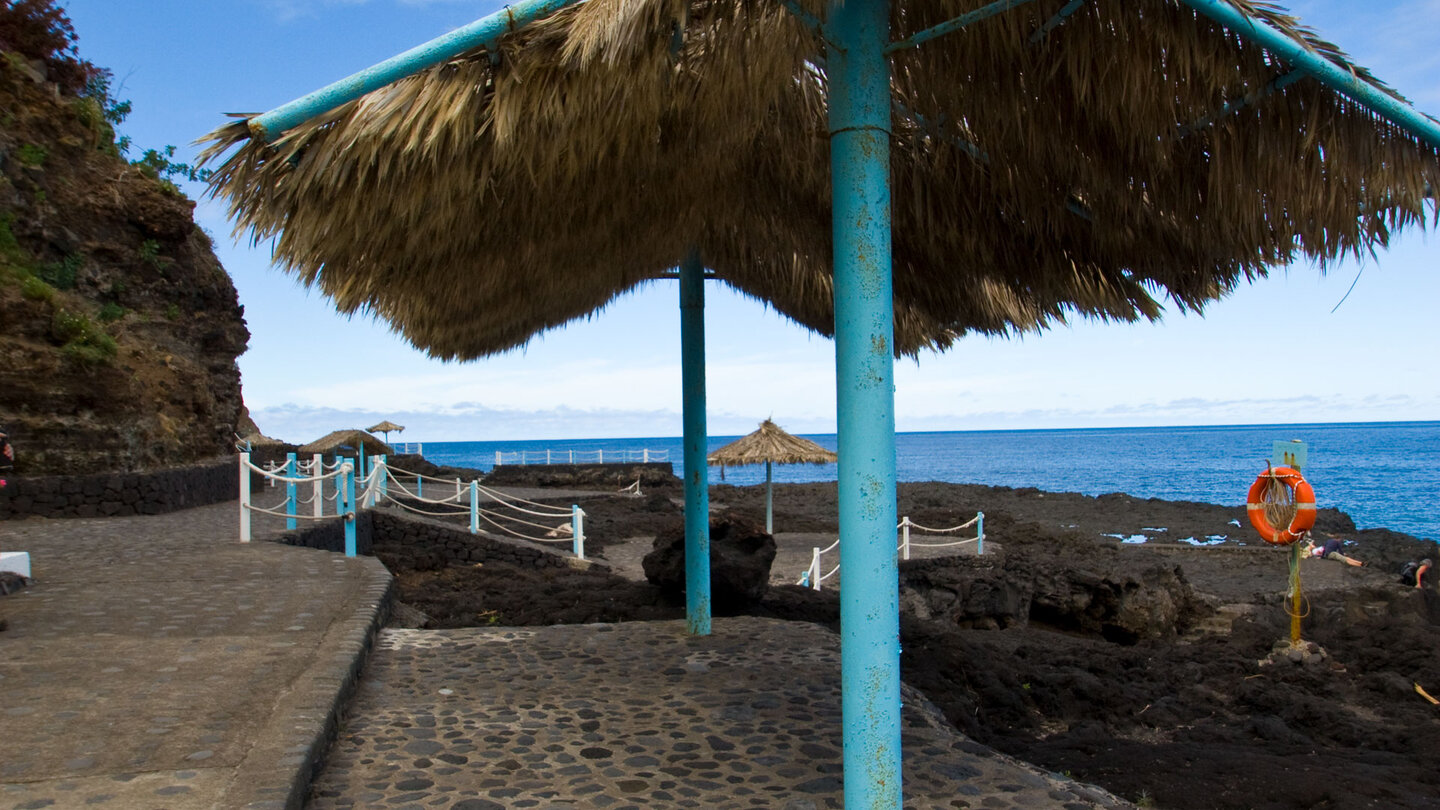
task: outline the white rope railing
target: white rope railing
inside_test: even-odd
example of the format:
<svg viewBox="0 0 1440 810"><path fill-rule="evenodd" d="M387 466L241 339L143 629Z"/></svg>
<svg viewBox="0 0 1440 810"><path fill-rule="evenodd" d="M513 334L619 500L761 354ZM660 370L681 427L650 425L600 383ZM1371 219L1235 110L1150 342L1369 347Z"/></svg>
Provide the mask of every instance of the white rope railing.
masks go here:
<svg viewBox="0 0 1440 810"><path fill-rule="evenodd" d="M897 546L897 551L903 560L910 560L910 548L939 548L956 547L972 543L977 543L977 554L984 555L984 512L977 512L975 518L956 526L940 529L926 527L915 523L906 515L896 527L901 536ZM839 539L824 549L813 547L811 562L796 584L820 591L822 582L833 577L840 568L838 563L828 572L821 574L821 557L839 547ZM946 534L967 529L973 526L977 527L976 536L944 543L917 543L912 541L911 528L916 529L929 535Z"/></svg>
<svg viewBox="0 0 1440 810"><path fill-rule="evenodd" d="M286 518L286 530L294 530L298 519L315 520L323 517L325 502L334 502L336 514L345 518L346 556L355 556L355 510L389 503L411 512L434 517L459 517L468 513L471 533L477 533L482 520L503 534L538 543L570 542L577 558L584 559L583 511L576 505L564 507L538 502L469 482L469 504L463 503L463 482L454 478L455 494L440 499L424 498L419 489L426 478L449 486L450 481L403 471L398 471L415 478L416 490L412 492L400 481L383 456L377 456L366 475L357 477L353 463L339 458L333 465L325 464L319 455L303 463L290 454L283 466L269 461L262 467L252 463L248 453L240 453L240 534L242 542L250 542L252 512ZM251 474L259 473L273 485L278 481L287 485L283 509L261 507L251 502ZM310 496L301 499L296 486L306 483L314 486ZM297 515L297 505L314 504L314 515ZM335 494L325 495L323 481L336 479ZM480 509L481 494L494 504L494 508ZM300 475L296 472L329 469L323 474ZM544 536L529 535L524 529L539 530ZM442 507L445 511L423 509L419 505ZM357 485L361 496L356 500ZM557 526L553 520L563 518Z"/></svg>
<svg viewBox="0 0 1440 810"><path fill-rule="evenodd" d="M506 452L497 450L495 454L495 466L539 464L553 465L558 464L605 463L637 463L666 462L670 460L670 451L666 449L654 449L644 448L638 449L624 448L615 450L598 449L589 451L583 450L525 450Z"/></svg>
<svg viewBox="0 0 1440 810"><path fill-rule="evenodd" d="M622 489L617 491L617 494L626 495L633 497L643 497L643 494L641 490L641 481L638 477L634 483Z"/></svg>

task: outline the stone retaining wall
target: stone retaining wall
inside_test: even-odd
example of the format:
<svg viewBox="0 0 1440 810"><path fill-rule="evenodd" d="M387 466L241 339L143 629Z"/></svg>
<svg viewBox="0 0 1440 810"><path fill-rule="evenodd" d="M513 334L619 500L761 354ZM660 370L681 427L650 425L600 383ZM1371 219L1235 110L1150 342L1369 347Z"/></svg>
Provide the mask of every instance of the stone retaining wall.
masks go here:
<svg viewBox="0 0 1440 810"><path fill-rule="evenodd" d="M9 484L0 496L0 520L30 517L63 518L153 515L238 499L238 476L235 458L229 457L189 466L142 472L124 472L69 476L8 476Z"/></svg>
<svg viewBox="0 0 1440 810"><path fill-rule="evenodd" d="M486 486L527 486L583 488L605 487L618 489L634 484L638 478L643 487L670 485L682 485L682 481L674 475L673 466L670 462L644 463L521 465L501 465L494 468L484 479Z"/></svg>

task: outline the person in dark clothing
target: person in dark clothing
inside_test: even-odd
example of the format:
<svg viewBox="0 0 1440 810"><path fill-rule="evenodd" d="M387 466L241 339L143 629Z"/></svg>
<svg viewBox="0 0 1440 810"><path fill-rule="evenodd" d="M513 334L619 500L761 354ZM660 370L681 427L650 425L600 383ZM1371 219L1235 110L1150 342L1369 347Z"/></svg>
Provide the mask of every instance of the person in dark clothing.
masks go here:
<svg viewBox="0 0 1440 810"><path fill-rule="evenodd" d="M1423 588L1423 576L1432 566L1432 562L1429 558L1417 561L1413 561L1406 564L1400 574L1399 583L1417 588Z"/></svg>

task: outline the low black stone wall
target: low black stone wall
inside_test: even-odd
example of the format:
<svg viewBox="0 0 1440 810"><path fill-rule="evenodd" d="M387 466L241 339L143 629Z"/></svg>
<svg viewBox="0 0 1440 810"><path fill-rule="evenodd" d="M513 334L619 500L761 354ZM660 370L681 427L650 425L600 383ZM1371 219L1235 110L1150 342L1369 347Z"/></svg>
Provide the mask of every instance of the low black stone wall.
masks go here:
<svg viewBox="0 0 1440 810"><path fill-rule="evenodd" d="M161 514L238 498L238 473L235 458L229 457L189 466L142 472L105 473L75 476L7 476L9 484L0 496L0 521L34 516L50 518L99 517Z"/></svg>
<svg viewBox="0 0 1440 810"><path fill-rule="evenodd" d="M358 512L356 528L358 553L385 557L395 561L398 569L433 570L455 565L467 565L479 562L502 562L529 569L566 568L576 563L567 553L569 546L559 546L553 551L524 542L471 534L465 529L436 520L380 509L366 509ZM285 533L273 539L277 542L338 552L344 551L343 522L338 519L330 519L306 529Z"/></svg>
<svg viewBox="0 0 1440 810"><path fill-rule="evenodd" d="M526 486L584 488L600 487L617 489L634 484L637 479L641 481L642 487L662 486L667 484L682 485L682 481L674 475L671 462L652 462L646 463L523 465L501 465L494 468L484 479L485 484L491 486Z"/></svg>
<svg viewBox="0 0 1440 810"><path fill-rule="evenodd" d="M338 517L311 523L306 528L284 533L273 538L274 542L341 553L345 551L344 528L344 520ZM372 555L374 546L374 537L373 510L359 510L356 520L356 550L359 555Z"/></svg>

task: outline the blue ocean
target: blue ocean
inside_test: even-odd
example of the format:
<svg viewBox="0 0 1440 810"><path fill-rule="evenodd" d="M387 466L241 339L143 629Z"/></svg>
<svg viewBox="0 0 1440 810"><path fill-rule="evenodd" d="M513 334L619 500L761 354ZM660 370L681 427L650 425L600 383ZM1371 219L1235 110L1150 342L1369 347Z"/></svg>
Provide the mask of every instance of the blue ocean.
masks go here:
<svg viewBox="0 0 1440 810"><path fill-rule="evenodd" d="M1303 471L1315 489L1319 506L1343 509L1360 528L1385 528L1429 539L1440 539L1440 521L1432 510L1440 493L1440 422L1362 423L897 433L897 476L900 481L936 481L1018 487L1095 495L1117 492L1139 497L1240 505L1256 475L1265 469L1276 441L1303 440L1308 456ZM499 455L503 463L541 463L574 460L641 460L645 452L681 467L682 443L678 436L628 439L424 443L424 455L434 463L490 470ZM835 481L834 464L775 466L776 482ZM740 486L764 482L764 466L725 469L723 482ZM805 436L832 451L837 446L834 433ZM712 452L738 436L711 436L708 445ZM710 482L721 483L721 469L711 468Z"/></svg>

